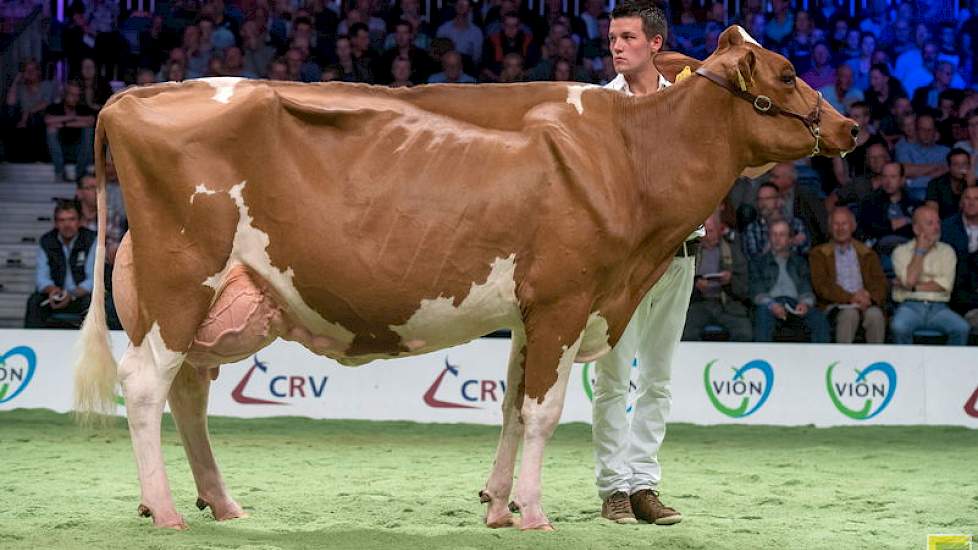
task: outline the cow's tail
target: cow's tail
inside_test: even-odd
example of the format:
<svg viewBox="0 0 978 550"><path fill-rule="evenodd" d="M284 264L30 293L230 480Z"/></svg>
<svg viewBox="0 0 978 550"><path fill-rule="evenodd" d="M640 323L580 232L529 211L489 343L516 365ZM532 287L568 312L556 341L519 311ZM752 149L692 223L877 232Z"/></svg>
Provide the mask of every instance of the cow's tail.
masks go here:
<svg viewBox="0 0 978 550"><path fill-rule="evenodd" d="M105 156L106 152L106 137L102 117L99 117L96 127L94 146L97 187L97 218L98 228L92 297L90 306L82 327L76 349L76 361L74 369L74 405L76 418L83 424L91 424L97 421L104 422L116 412L116 399L117 365L111 350L105 310L105 282L104 278L106 249L107 203Z"/></svg>

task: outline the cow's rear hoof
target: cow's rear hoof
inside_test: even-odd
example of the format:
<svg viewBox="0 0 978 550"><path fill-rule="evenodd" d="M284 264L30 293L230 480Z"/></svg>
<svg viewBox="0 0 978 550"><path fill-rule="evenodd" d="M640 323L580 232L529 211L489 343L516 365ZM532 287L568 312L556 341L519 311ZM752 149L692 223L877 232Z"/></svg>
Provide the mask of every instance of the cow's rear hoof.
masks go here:
<svg viewBox="0 0 978 550"><path fill-rule="evenodd" d="M199 510L203 510L210 507L213 516L216 521L224 521L228 520L248 517L248 515L235 501L230 500L219 506L212 505L203 499L198 497L196 501L196 505Z"/></svg>
<svg viewBox="0 0 978 550"><path fill-rule="evenodd" d="M153 519L154 526L158 528L166 528L178 530L187 530L188 526L181 515L177 513L166 515L158 514L154 514L146 505L140 504L137 509L137 514L141 517L149 517Z"/></svg>

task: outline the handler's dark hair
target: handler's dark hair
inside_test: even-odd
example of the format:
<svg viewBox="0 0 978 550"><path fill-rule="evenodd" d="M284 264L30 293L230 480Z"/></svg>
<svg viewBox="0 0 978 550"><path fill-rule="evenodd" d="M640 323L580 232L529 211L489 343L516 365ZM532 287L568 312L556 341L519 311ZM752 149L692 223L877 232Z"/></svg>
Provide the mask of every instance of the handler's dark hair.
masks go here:
<svg viewBox="0 0 978 550"><path fill-rule="evenodd" d="M661 35L664 43L668 37L668 27L666 17L664 12L655 2L648 0L625 0L614 8L611 14L611 19L627 17L637 17L641 19L643 30L647 38L652 38L657 35Z"/></svg>

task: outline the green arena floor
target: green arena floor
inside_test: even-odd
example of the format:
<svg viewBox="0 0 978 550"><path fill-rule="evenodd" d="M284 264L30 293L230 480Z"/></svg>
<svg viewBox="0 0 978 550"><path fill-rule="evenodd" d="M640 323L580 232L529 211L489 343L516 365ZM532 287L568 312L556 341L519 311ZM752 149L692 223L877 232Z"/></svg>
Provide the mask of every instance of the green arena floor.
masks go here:
<svg viewBox="0 0 978 550"><path fill-rule="evenodd" d="M611 525L599 518L600 504L594 493L589 425L575 424L560 427L548 449L544 472L544 505L558 530L552 534L484 529L477 494L488 472L497 436L496 427L355 421L319 421L296 418L253 420L212 418L212 439L229 488L251 517L218 524L196 508L193 481L170 417L165 418L164 450L177 506L191 527L184 532L154 530L149 520L136 517L139 491L128 434L121 419L115 427L98 433L77 428L68 416L40 410L0 412L0 548L138 549L227 548L272 549L311 548L393 549L414 548L557 548L756 549L927 549L927 534L978 534L978 432L962 428L923 427L797 428L671 425L661 457L664 469L663 500L683 512L686 520L672 527Z"/></svg>

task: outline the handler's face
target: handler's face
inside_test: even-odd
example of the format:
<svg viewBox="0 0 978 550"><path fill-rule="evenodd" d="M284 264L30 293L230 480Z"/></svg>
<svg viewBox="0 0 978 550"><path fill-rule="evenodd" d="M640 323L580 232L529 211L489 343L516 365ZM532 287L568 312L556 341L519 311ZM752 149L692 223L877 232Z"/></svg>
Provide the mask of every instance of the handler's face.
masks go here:
<svg viewBox="0 0 978 550"><path fill-rule="evenodd" d="M647 37L642 27L642 20L638 17L620 17L612 20L610 24L609 43L613 58L614 67L617 73L626 74L635 74L648 67L651 63L651 56L660 50L662 45L662 35L657 35L651 38Z"/></svg>

